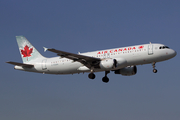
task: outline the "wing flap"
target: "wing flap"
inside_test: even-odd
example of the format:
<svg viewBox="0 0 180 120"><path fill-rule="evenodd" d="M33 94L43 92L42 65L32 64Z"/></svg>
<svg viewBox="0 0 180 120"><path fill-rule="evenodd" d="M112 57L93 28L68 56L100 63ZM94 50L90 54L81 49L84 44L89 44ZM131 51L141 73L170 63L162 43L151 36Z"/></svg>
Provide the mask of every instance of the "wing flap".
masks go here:
<svg viewBox="0 0 180 120"><path fill-rule="evenodd" d="M13 65L15 65L20 66L28 68L31 68L35 66L31 64L18 63L18 62L7 61L9 62L5 62Z"/></svg>

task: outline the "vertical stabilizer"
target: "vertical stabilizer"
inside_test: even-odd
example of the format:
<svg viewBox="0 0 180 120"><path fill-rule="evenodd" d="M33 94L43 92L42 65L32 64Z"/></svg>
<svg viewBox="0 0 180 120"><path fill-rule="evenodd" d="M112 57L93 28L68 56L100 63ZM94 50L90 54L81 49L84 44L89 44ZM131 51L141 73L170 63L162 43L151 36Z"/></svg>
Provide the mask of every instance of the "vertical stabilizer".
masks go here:
<svg viewBox="0 0 180 120"><path fill-rule="evenodd" d="M24 36L16 36L17 44L18 42L19 50L24 64L25 63L32 62L40 58L44 58L36 49Z"/></svg>

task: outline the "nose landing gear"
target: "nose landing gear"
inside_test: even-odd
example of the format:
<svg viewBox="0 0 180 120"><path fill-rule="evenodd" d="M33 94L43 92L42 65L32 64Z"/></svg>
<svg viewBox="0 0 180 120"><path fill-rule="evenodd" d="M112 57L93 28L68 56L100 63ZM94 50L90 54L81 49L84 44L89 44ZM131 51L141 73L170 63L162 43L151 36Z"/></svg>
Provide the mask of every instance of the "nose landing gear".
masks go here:
<svg viewBox="0 0 180 120"><path fill-rule="evenodd" d="M152 64L153 68L153 72L156 73L157 73L157 69L155 69L156 65L155 67L156 62L153 62Z"/></svg>

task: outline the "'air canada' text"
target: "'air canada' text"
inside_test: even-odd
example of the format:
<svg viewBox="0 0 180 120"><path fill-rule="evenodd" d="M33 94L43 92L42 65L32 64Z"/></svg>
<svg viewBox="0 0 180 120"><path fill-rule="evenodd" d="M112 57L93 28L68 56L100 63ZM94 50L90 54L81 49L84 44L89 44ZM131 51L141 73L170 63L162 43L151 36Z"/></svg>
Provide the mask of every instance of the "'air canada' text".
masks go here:
<svg viewBox="0 0 180 120"><path fill-rule="evenodd" d="M145 46L141 46L137 47L134 47L122 48L110 50L102 51L100 51L96 54L103 54L108 53L112 53L124 51L127 51L139 49L143 49L144 47Z"/></svg>

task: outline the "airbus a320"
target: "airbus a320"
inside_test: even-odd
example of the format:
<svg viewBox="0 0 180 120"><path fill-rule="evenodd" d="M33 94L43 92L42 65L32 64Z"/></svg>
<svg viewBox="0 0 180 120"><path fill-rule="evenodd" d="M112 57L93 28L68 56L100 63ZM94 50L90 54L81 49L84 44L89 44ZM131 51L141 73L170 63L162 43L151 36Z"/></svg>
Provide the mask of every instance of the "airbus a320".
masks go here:
<svg viewBox="0 0 180 120"><path fill-rule="evenodd" d="M109 82L109 78L106 75L112 71L116 74L120 74L125 76L129 76L134 75L137 73L137 65L150 64L152 64L154 74L155 73L157 73L157 69L155 69L155 64L158 62L164 61L172 58L176 56L176 51L162 44L156 44L152 43L132 46L102 50L84 53L79 53L77 54L63 51L55 49L45 48L44 46L44 51L50 51L57 54L58 57L47 58L41 55L31 43L23 36L16 36L16 38L19 48L23 63L8 61L7 63L15 65L15 69L24 71L41 73L46 74L68 74L83 73L87 72L89 73L88 77L91 79L95 79L95 74L93 73L98 72L105 71L105 75L102 79L102 81L106 83Z"/></svg>

